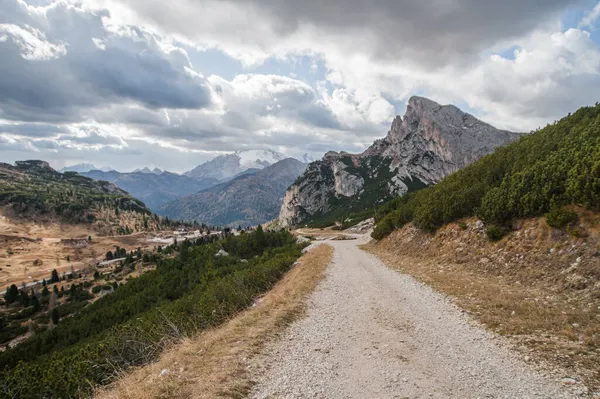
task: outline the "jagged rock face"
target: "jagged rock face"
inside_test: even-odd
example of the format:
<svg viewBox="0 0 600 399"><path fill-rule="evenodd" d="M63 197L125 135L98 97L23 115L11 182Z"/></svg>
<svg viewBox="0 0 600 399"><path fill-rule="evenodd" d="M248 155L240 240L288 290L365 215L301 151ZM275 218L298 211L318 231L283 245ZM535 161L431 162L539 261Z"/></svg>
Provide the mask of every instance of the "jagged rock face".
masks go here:
<svg viewBox="0 0 600 399"><path fill-rule="evenodd" d="M483 156L492 152L496 148L507 144L521 136L516 133L496 129L451 105L442 106L430 100L419 97L413 97L409 101L404 118L396 117L386 138L374 148L372 152L381 151L382 156L394 159L391 166L408 175L416 177L429 184L437 183L446 176L472 163Z"/></svg>
<svg viewBox="0 0 600 399"><path fill-rule="evenodd" d="M328 152L322 160L313 163L287 192L280 213L280 223L284 226L291 226L314 217L324 215L336 209L340 211L344 208L354 211L375 206L377 202L441 181L444 177L470 164L499 147L514 141L520 134L496 129L451 105L442 106L433 101L420 97L411 97L404 117L396 116L386 137L377 141L362 154L354 155L344 153Z"/></svg>
<svg viewBox="0 0 600 399"><path fill-rule="evenodd" d="M360 193L364 185L364 179L360 176L354 175L346 171L346 165L338 159L333 164L333 168L335 184L334 189L337 196L351 197Z"/></svg>

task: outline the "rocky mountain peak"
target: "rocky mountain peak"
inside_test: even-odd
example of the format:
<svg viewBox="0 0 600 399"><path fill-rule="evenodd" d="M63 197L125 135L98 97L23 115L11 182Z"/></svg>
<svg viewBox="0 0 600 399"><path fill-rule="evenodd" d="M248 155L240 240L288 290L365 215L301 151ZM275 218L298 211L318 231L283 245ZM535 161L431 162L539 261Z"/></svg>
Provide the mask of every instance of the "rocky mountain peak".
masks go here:
<svg viewBox="0 0 600 399"><path fill-rule="evenodd" d="M313 163L287 192L279 219L283 225L295 224L314 215L323 215L336 210L349 209L354 206L359 210L375 206L374 201L380 202L397 195L401 195L414 189L439 182L446 176L468 165L497 148L507 144L518 138L521 134L499 130L452 105L441 105L424 97L412 96L408 102L404 117L396 116L386 137L377 141L360 155L331 151L326 153L322 160Z"/></svg>

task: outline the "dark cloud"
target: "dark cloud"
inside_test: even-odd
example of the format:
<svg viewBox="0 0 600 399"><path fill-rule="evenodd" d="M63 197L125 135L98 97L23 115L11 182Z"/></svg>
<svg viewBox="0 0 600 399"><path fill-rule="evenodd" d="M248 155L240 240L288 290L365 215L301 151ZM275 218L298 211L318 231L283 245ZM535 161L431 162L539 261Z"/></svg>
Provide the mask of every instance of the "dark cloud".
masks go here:
<svg viewBox="0 0 600 399"><path fill-rule="evenodd" d="M476 54L502 40L518 37L530 31L569 6L583 2L579 0L507 0L497 1L475 0L455 0L451 1L437 0L422 1L404 0L376 0L372 1L356 0L305 0L300 2L293 0L232 0L243 6L251 3L267 15L273 15L273 26L279 35L289 35L296 31L301 24L312 24L335 35L347 34L352 37L362 33L365 40L355 44L371 46L378 57L390 60L409 58L431 64L453 61Z"/></svg>
<svg viewBox="0 0 600 399"><path fill-rule="evenodd" d="M128 27L117 33L106 31L101 18L108 15L106 11L93 13L63 2L54 4L43 14L31 13L15 0L0 0L0 23L10 24L0 34L6 38L0 44L0 118L24 121L71 122L81 120L86 117L90 107L100 107L115 103L136 102L150 108L198 109L210 105L210 93L203 78L190 70L191 66L183 50L174 48L166 52L161 46L159 38L137 27Z"/></svg>
<svg viewBox="0 0 600 399"><path fill-rule="evenodd" d="M58 126L50 124L21 123L23 124L0 124L0 134L2 133L33 138L42 138L53 137L61 133L67 133L68 129L63 126Z"/></svg>
<svg viewBox="0 0 600 399"><path fill-rule="evenodd" d="M323 43L333 40L337 43L346 40L346 50L350 52L367 52L387 61L409 60L418 62L429 67L444 67L447 62L462 63L472 56L503 40L519 37L546 22L570 6L581 4L585 0L504 0L500 1L476 0L429 0L425 1L403 0L303 0L236 0L216 1L174 0L167 9L162 3L143 0L123 0L143 17L166 29L196 38L203 28L197 24L195 16L207 9L207 2L216 5L213 10L220 10L225 15L218 15L223 25L221 35L243 36L245 41L266 49L293 35L306 26L315 27L326 34L318 36ZM240 13L230 26L227 14L232 12ZM211 25L211 30L220 29L219 25ZM181 8L189 11L182 14ZM233 5L226 9L225 4Z"/></svg>

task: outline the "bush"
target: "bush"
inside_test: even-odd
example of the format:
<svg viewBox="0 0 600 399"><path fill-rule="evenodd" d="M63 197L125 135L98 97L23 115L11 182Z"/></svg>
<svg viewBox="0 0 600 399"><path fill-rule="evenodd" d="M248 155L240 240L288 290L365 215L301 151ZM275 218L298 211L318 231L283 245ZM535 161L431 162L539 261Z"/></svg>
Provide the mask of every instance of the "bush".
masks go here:
<svg viewBox="0 0 600 399"><path fill-rule="evenodd" d="M568 226L572 225L576 222L578 217L576 212L563 208L555 207L546 214L546 223L550 226L558 229L562 229Z"/></svg>
<svg viewBox="0 0 600 399"><path fill-rule="evenodd" d="M498 241L501 239L508 233L509 229L492 225L486 227L486 234L491 241Z"/></svg>
<svg viewBox="0 0 600 399"><path fill-rule="evenodd" d="M102 289L102 287L100 286L94 286L92 289L92 293L94 294L98 294Z"/></svg>
<svg viewBox="0 0 600 399"><path fill-rule="evenodd" d="M459 222L458 225L461 230L467 230L468 227L466 223L464 222Z"/></svg>

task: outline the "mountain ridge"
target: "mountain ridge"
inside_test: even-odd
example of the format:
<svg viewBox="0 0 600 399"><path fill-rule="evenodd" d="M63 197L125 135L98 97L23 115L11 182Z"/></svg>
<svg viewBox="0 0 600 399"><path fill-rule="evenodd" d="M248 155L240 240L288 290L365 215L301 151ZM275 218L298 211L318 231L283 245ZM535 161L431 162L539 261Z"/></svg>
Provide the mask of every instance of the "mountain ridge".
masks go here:
<svg viewBox="0 0 600 399"><path fill-rule="evenodd" d="M240 225L245 226L261 224L277 217L280 204L286 189L300 174L307 165L293 158L287 158L251 174L242 174L229 181L221 183L191 195L180 198L165 205L160 213L172 219L196 220L211 224L235 226Z"/></svg>
<svg viewBox="0 0 600 399"><path fill-rule="evenodd" d="M108 233L114 233L123 218L123 214L128 213L141 223L153 215L143 202L108 181L97 181L74 172L61 173L53 169L48 162L38 160L16 161L14 165L0 162L0 203L6 216L18 219L30 219L38 221L62 221L76 224L78 223L91 224Z"/></svg>
<svg viewBox="0 0 600 399"><path fill-rule="evenodd" d="M308 220L323 220L333 217L341 217L344 213L365 211L388 199L439 182L446 176L468 165L497 148L516 140L522 134L497 129L452 105L441 105L424 97L412 96L408 102L404 117L397 116L393 121L390 129L385 137L376 141L361 154L329 151L321 160L311 163L305 172L287 191L280 212L279 220L282 226L292 226Z"/></svg>
<svg viewBox="0 0 600 399"><path fill-rule="evenodd" d="M113 171L111 172L104 172L96 170L91 170L93 171L81 173L84 176L92 178L96 180L104 180L112 183L123 189L135 197L141 200L155 212L159 211L162 206L167 203L180 197L194 193L218 183L216 179L196 179L186 176L164 171L159 174L151 172L147 173L141 172L122 173Z"/></svg>

